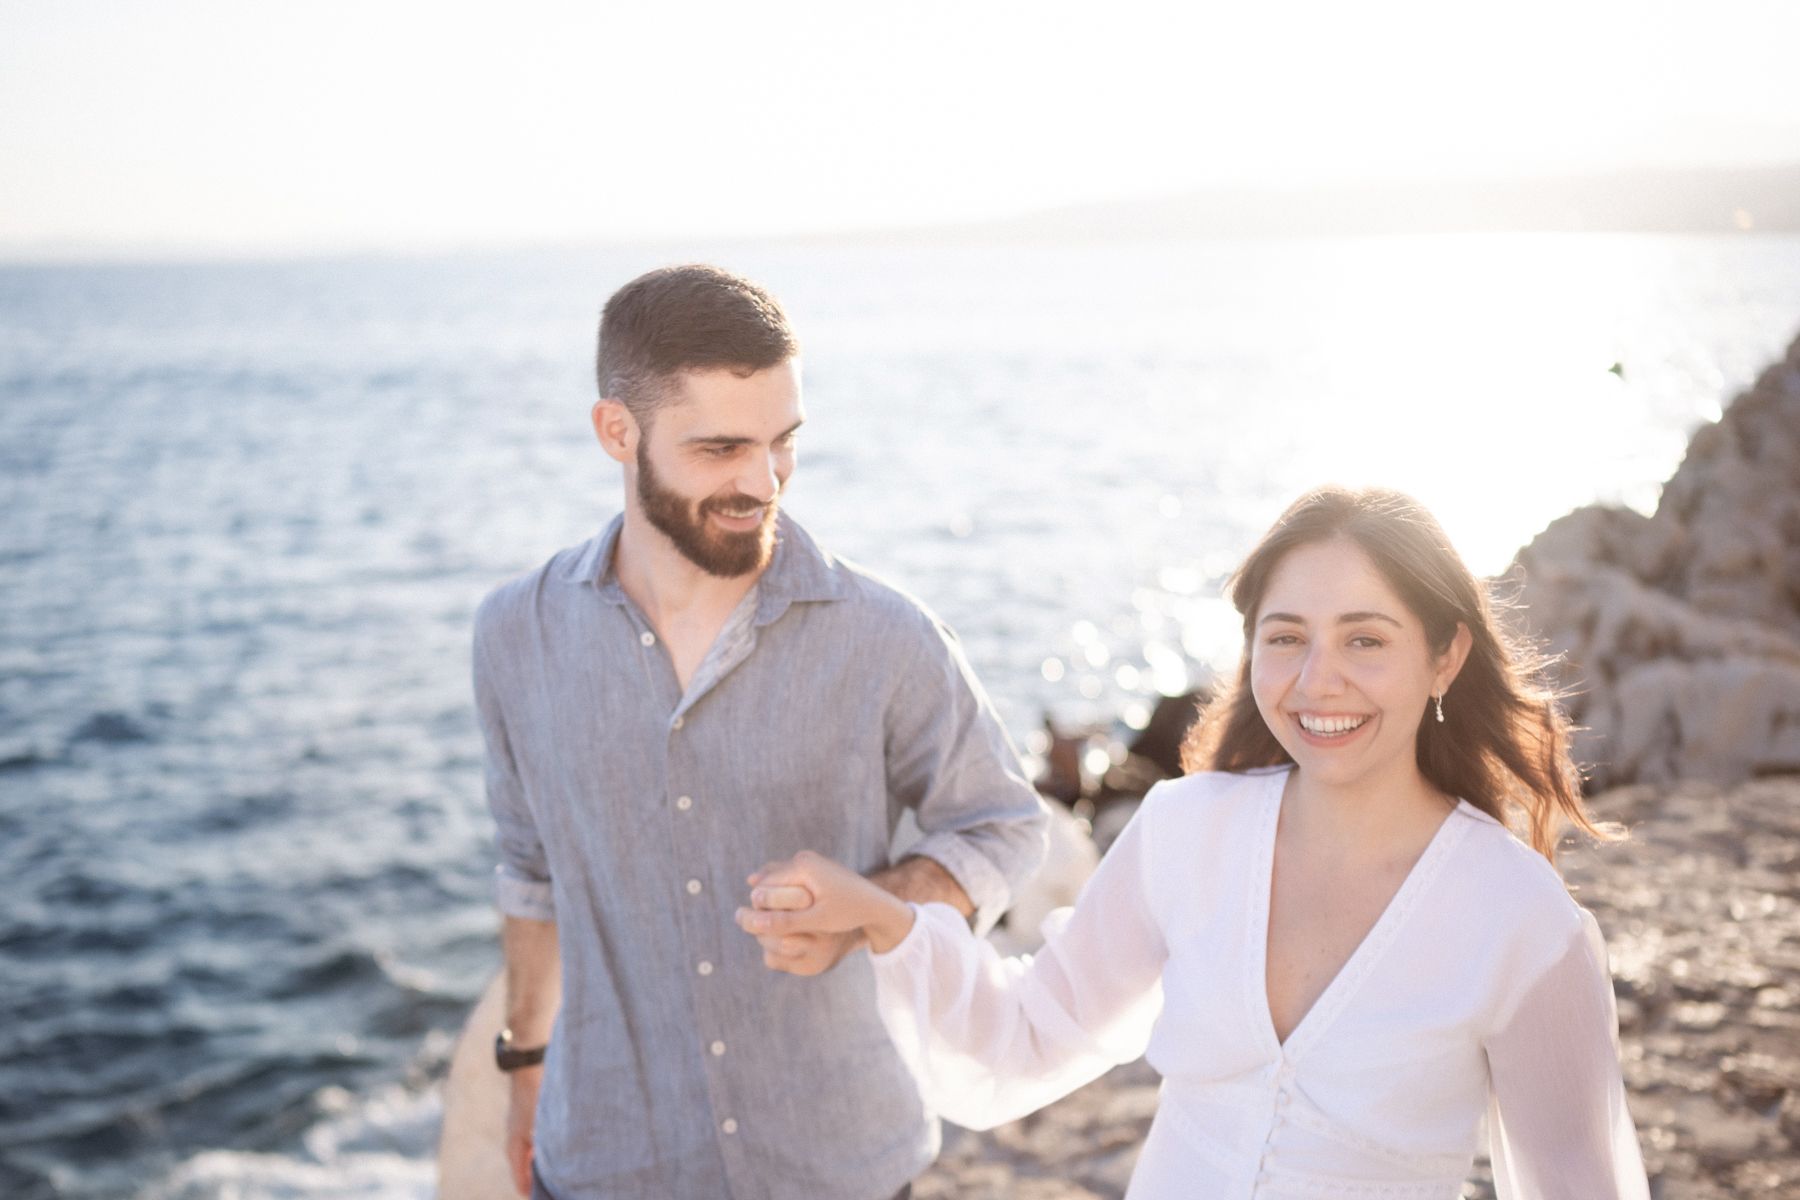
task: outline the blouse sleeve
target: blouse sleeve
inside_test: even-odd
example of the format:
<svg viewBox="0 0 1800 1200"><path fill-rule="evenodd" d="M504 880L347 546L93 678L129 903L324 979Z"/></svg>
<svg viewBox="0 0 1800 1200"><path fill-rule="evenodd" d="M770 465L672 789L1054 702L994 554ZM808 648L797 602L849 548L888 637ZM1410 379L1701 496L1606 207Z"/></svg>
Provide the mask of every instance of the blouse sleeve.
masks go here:
<svg viewBox="0 0 1800 1200"><path fill-rule="evenodd" d="M1492 1087L1488 1119L1491 1156L1499 1198L1506 1200L1647 1200L1649 1192L1635 1128L1628 1110L1619 1061L1616 1007L1603 939L1593 915L1580 909L1580 924L1562 954L1532 982L1486 1044Z"/></svg>
<svg viewBox="0 0 1800 1200"><path fill-rule="evenodd" d="M958 912L940 903L916 906L913 930L886 954L873 955L882 1020L919 1083L928 1106L955 1123L974 1130L990 1128L1025 1115L1095 1079L1111 1067L1143 1055L1161 1003L1161 972L1167 954L1147 885L1145 823L1154 803L1147 797L1069 909L1058 909L1044 921L1045 943L1037 955L1003 959L991 944L974 936Z"/></svg>

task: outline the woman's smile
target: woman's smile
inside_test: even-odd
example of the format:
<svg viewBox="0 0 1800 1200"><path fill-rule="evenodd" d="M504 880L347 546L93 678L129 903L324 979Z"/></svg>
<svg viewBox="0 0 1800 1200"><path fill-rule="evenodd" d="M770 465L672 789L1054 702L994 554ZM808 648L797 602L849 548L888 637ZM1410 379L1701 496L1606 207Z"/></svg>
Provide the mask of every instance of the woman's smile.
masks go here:
<svg viewBox="0 0 1800 1200"><path fill-rule="evenodd" d="M1326 714L1310 712L1290 713L1303 740L1309 745L1337 747L1357 739L1359 734L1374 722L1372 714Z"/></svg>

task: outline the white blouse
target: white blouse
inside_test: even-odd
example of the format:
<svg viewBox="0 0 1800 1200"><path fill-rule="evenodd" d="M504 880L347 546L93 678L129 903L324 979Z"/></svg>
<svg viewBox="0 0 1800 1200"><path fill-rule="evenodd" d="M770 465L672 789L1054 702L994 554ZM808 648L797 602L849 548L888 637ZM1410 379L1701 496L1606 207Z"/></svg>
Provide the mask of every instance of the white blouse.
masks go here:
<svg viewBox="0 0 1800 1200"><path fill-rule="evenodd" d="M1454 1200L1480 1146L1483 1116L1501 1200L1648 1198L1647 1182L1619 1071L1615 1006L1603 942L1593 917L1574 903L1552 866L1489 816L1463 801L1442 825L1372 929L1284 1043L1278 1040L1266 1005L1265 956L1274 843L1286 769L1190 776L1154 787L1075 902L1046 921L1047 942L1035 957L1003 959L947 905L921 905L909 936L875 961L882 1017L934 1109L961 1126L984 1129L1025 1115L1143 1053L1164 1079L1158 1113L1139 1156L1127 1198Z"/></svg>

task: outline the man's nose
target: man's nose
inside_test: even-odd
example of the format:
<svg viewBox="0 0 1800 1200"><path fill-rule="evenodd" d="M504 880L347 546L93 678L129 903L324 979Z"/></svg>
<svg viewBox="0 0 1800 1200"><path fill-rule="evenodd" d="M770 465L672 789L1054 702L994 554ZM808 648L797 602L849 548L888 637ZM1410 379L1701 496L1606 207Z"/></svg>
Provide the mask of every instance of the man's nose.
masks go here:
<svg viewBox="0 0 1800 1200"><path fill-rule="evenodd" d="M736 481L739 491L763 503L771 502L778 494L783 483L777 470L776 455L771 451L747 456L746 469Z"/></svg>

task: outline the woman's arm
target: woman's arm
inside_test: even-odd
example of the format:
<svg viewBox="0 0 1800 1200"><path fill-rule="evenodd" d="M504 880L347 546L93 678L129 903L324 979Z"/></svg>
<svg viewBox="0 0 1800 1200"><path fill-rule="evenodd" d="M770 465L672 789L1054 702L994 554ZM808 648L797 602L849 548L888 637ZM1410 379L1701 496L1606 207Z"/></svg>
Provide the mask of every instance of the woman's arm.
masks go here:
<svg viewBox="0 0 1800 1200"><path fill-rule="evenodd" d="M1618 1054L1616 1009L1603 939L1592 915L1581 909L1581 922L1561 956L1530 984L1513 1010L1486 1042L1492 1089L1489 1117L1490 1151L1500 1200L1648 1200L1648 1186L1635 1129L1627 1107Z"/></svg>
<svg viewBox="0 0 1800 1200"><path fill-rule="evenodd" d="M962 916L943 904L908 905L846 869L810 854L755 876L759 903L786 905L791 911L740 910L744 928L861 928L870 938L882 1017L932 1108L964 1127L986 1128L1017 1118L1067 1094L1112 1066L1142 1055L1161 1002L1160 976L1167 952L1151 900L1145 827L1155 805L1149 799L1103 860L1074 905L1046 921L1046 944L1034 958L1002 958L988 941L975 937Z"/></svg>

